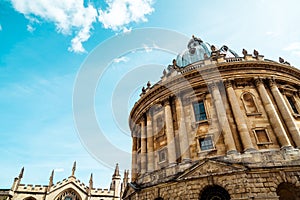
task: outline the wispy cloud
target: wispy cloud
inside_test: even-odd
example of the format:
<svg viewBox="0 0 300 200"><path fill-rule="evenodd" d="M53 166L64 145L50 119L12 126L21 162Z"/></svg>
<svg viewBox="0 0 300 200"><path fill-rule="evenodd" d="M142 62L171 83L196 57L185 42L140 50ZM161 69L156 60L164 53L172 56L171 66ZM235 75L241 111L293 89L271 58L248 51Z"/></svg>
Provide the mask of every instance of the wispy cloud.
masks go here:
<svg viewBox="0 0 300 200"><path fill-rule="evenodd" d="M27 26L27 31L32 32L36 29L31 25L29 23Z"/></svg>
<svg viewBox="0 0 300 200"><path fill-rule="evenodd" d="M127 62L129 61L129 58L124 56L123 57L115 58L113 61L114 63Z"/></svg>
<svg viewBox="0 0 300 200"><path fill-rule="evenodd" d="M0 31L2 31L2 25L0 23Z"/></svg>
<svg viewBox="0 0 300 200"><path fill-rule="evenodd" d="M86 52L82 44L90 38L94 23L102 23L104 28L116 31L122 30L125 32L131 31L125 26L132 22L143 22L147 21L145 15L150 14L155 10L152 7L152 0L106 0L107 5L108 5L106 9L99 9L90 4L84 5L84 0L52 0L54 1L46 0L11 0L13 6L15 10L23 14L29 20L29 24L26 29L31 32L35 30L33 23L39 23L43 20L54 23L56 26L56 31L65 35L75 35L71 41L71 44L68 50L74 52L81 53Z"/></svg>
<svg viewBox="0 0 300 200"><path fill-rule="evenodd" d="M288 51L295 55L300 56L300 42L296 42L292 43L285 47L283 50Z"/></svg>

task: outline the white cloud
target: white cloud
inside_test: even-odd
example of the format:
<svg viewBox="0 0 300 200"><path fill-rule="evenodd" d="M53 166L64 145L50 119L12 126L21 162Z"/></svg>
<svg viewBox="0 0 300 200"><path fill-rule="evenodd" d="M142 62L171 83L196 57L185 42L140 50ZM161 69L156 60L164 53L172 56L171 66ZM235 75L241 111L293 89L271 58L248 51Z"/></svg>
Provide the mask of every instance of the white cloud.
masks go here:
<svg viewBox="0 0 300 200"><path fill-rule="evenodd" d="M283 49L283 50L288 51L295 55L300 56L300 42L295 42L288 45L288 46Z"/></svg>
<svg viewBox="0 0 300 200"><path fill-rule="evenodd" d="M2 25L0 23L0 31L2 31Z"/></svg>
<svg viewBox="0 0 300 200"><path fill-rule="evenodd" d="M27 27L27 31L32 32L36 29L30 24L28 24Z"/></svg>
<svg viewBox="0 0 300 200"><path fill-rule="evenodd" d="M114 63L127 62L129 61L129 58L124 56L123 57L115 58L113 61Z"/></svg>
<svg viewBox="0 0 300 200"><path fill-rule="evenodd" d="M71 46L69 49L70 51L79 52L85 52L81 44L81 43L86 41L90 36L90 30L92 27L92 23L96 21L97 13L96 9L91 5L84 7L82 0L18 0L11 0L14 7L17 11L23 14L32 22L32 18L40 18L47 21L52 22L56 25L57 31L64 34L71 34L74 30L77 32L75 37L72 41Z"/></svg>
<svg viewBox="0 0 300 200"><path fill-rule="evenodd" d="M104 27L105 28L109 28L114 30L118 30L123 29L125 25L127 25L132 22L138 22L142 21L143 22L147 21L145 15L151 14L154 10L152 6L152 0L106 0L108 6L107 10L104 10L100 9L99 12L99 21L103 23Z"/></svg>
<svg viewBox="0 0 300 200"><path fill-rule="evenodd" d="M13 6L15 10L25 15L25 17L29 20L29 24L26 29L31 32L35 30L33 23L39 23L43 20L54 23L56 26L56 31L65 35L75 35L71 41L71 45L67 50L79 53L86 52L82 44L90 38L91 34L91 29L93 29L93 24L98 22L103 23L104 28L114 29L114 31L119 30L123 30L124 33L132 30L125 27L130 23L133 22L147 21L145 15L153 13L152 0L105 0L108 6L107 9L101 10L103 9L98 10L91 4L84 6L84 0L11 0Z"/></svg>
<svg viewBox="0 0 300 200"><path fill-rule="evenodd" d="M130 28L124 27L123 29L123 33L130 33L132 30L132 28Z"/></svg>

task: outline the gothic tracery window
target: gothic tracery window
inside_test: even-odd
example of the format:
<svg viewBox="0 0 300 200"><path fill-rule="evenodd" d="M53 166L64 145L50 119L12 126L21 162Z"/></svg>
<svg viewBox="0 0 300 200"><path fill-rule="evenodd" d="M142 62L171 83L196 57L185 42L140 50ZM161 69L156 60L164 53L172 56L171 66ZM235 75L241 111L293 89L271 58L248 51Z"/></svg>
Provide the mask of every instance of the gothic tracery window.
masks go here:
<svg viewBox="0 0 300 200"><path fill-rule="evenodd" d="M56 200L81 200L81 199L77 193L78 192L76 192L72 189L68 189L64 191L59 194L57 198L54 199Z"/></svg>

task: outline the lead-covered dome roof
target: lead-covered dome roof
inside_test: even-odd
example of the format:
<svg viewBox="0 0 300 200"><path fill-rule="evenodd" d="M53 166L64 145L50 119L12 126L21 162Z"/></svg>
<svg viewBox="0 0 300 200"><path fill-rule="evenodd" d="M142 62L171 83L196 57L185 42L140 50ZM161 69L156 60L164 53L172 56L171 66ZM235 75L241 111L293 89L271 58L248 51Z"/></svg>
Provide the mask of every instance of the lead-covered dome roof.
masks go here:
<svg viewBox="0 0 300 200"><path fill-rule="evenodd" d="M176 61L177 65L180 67L184 67L192 63L211 57L212 52L210 51L211 47L208 43L204 43L201 39L196 37L193 35L191 40L188 42L187 49L185 50L177 56ZM229 49L226 45L223 45L220 49L216 51L216 52L220 54L224 54L225 58L236 57L238 57L238 53L237 55L233 50Z"/></svg>
<svg viewBox="0 0 300 200"><path fill-rule="evenodd" d="M188 42L187 49L177 56L176 62L178 66L183 67L189 64L193 63L197 61L202 60L207 57L210 57L211 53L209 49L209 46L202 41L201 39L194 36L192 36L192 39Z"/></svg>

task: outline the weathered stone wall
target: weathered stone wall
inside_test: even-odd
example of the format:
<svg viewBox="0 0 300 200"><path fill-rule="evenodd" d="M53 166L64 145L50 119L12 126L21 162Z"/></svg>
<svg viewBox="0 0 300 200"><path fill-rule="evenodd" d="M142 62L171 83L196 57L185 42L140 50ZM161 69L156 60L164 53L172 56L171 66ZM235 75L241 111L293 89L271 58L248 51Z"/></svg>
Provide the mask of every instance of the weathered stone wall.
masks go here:
<svg viewBox="0 0 300 200"><path fill-rule="evenodd" d="M283 167L284 168L265 169L267 168L250 169L249 171L218 175L214 175L197 178L192 178L188 180L184 180L162 184L143 189L135 194L129 199L134 200L153 200L158 197L161 197L165 200L171 199L178 200L195 200L200 198L202 192L207 186L214 185L219 185L228 191L232 200L245 199L262 199L267 200L280 199L276 192L276 191L280 183L288 183L292 184L296 187L300 187L300 168L298 167L293 168Z"/></svg>

